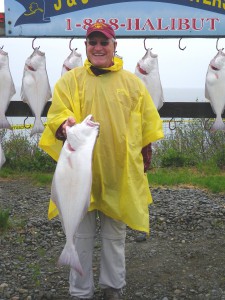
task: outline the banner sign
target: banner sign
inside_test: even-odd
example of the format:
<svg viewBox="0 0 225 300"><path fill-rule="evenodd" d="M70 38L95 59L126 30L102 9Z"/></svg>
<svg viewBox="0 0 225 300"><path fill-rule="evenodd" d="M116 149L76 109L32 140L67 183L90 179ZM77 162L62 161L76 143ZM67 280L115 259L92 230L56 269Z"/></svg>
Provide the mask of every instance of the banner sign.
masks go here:
<svg viewBox="0 0 225 300"><path fill-rule="evenodd" d="M161 0L157 1L151 0L85 0L5 0L5 35L14 37L18 36L31 37L37 36L58 37L84 37L87 29L90 24L97 21L110 23L116 31L117 37L202 37L221 37L225 36L225 0Z"/></svg>

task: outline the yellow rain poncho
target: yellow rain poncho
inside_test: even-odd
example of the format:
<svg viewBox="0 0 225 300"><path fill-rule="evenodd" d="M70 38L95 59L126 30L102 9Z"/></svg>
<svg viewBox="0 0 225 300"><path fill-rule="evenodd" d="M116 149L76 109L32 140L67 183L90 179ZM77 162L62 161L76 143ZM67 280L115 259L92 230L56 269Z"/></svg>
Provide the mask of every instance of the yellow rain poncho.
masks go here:
<svg viewBox="0 0 225 300"><path fill-rule="evenodd" d="M57 161L63 143L55 138L56 129L70 116L73 116L78 124L89 114L92 114L95 121L100 122L100 133L95 146L93 156L93 176L91 200L89 210L99 210L110 217L122 221L132 228L149 233L149 215L148 206L152 201L146 174L144 174L143 159L141 152L142 148L150 143L163 138L162 122L150 96L142 81L129 71L123 70L123 63L121 59L114 57L114 65L106 70L112 71L96 77L90 69L91 65L87 59L83 67L76 68L64 74L56 83L51 106L48 113L47 126L41 137L39 146ZM57 215L57 209L51 200L49 210L49 219Z"/></svg>

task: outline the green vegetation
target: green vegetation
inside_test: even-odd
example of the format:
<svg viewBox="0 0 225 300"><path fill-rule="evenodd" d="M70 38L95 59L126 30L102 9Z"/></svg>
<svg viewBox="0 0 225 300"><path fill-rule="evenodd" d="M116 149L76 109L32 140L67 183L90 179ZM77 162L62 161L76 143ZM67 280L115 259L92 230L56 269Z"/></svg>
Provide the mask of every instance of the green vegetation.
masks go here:
<svg viewBox="0 0 225 300"><path fill-rule="evenodd" d="M38 137L37 140L27 137L25 133L19 133L11 132L6 138L6 130L1 131L0 138L6 159L6 161L0 171L0 178L11 178L15 179L19 177L26 177L36 183L40 185L49 185L52 180L52 176L56 166L56 162L48 155L38 147Z"/></svg>
<svg viewBox="0 0 225 300"><path fill-rule="evenodd" d="M40 265L35 262L36 263L32 263L28 264L28 268L31 272L31 274L32 278L35 283L36 286L40 286L40 282L41 270Z"/></svg>
<svg viewBox="0 0 225 300"><path fill-rule="evenodd" d="M0 232L3 232L8 228L9 224L9 210L4 210L0 209Z"/></svg>
<svg viewBox="0 0 225 300"><path fill-rule="evenodd" d="M203 119L192 119L187 121L181 120L176 125L175 129L170 131L166 137L166 138L158 142L154 145L152 165L152 169L148 173L148 178L151 185L169 186L178 185L189 185L207 189L213 192L225 192L225 132L220 131L212 133L205 128L211 126Z"/></svg>
<svg viewBox="0 0 225 300"><path fill-rule="evenodd" d="M162 186L192 186L196 188L201 188L206 189L214 193L225 192L225 173L220 173L213 175L208 175L210 174L200 172L198 169L185 167L183 168L161 168L150 170L148 173L148 179L151 187Z"/></svg>
<svg viewBox="0 0 225 300"><path fill-rule="evenodd" d="M153 156L151 169L149 170L148 175L150 186L166 186L187 185L207 189L212 192L225 192L225 132L218 132L212 133L208 130L211 121L203 119L196 119L186 120L182 119L173 124L173 130L166 129L166 138L153 144ZM6 162L0 171L0 178L16 178L19 176L27 177L38 185L50 185L55 168L56 162L38 147L38 141L35 142L21 133L17 134L13 132L6 138L3 131L1 136L2 144L6 158Z"/></svg>
<svg viewBox="0 0 225 300"><path fill-rule="evenodd" d="M154 167L188 167L193 166L204 167L206 163L208 167L221 169L225 168L225 132L220 131L212 133L205 128L209 126L204 119L193 119L186 121L182 120L178 123L176 121L176 126L174 130L169 131L165 139L157 142L154 153L154 158L153 163Z"/></svg>
<svg viewBox="0 0 225 300"><path fill-rule="evenodd" d="M55 168L55 161L50 157L43 151L38 147L37 143L28 138L24 134L20 133L16 133L12 132L8 138L2 138L2 145L6 159L6 164L5 162L3 169L2 167L3 173L3 177L8 175L13 171L19 173L28 171L31 172L53 172ZM2 176L2 172L0 175Z"/></svg>

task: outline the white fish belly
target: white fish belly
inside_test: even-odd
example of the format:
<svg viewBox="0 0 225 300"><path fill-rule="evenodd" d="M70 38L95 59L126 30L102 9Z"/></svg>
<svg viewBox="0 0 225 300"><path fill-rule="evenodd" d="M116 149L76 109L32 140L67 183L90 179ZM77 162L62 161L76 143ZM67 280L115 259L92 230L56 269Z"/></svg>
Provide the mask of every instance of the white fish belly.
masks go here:
<svg viewBox="0 0 225 300"><path fill-rule="evenodd" d="M68 151L63 151L66 149L62 149L54 176L53 191L54 196L52 197L58 207L66 237L66 244L59 259L59 263L69 265L77 271L81 276L83 272L77 253L75 246L73 242L74 236L81 221L88 209L90 201L91 184L92 180L91 165L91 159L84 152L74 151L68 157Z"/></svg>
<svg viewBox="0 0 225 300"><path fill-rule="evenodd" d="M222 114L225 106L225 85L220 83L216 83L218 84L211 85L207 85L207 91L209 98L209 100L215 113L218 114Z"/></svg>
<svg viewBox="0 0 225 300"><path fill-rule="evenodd" d="M12 97L15 93L15 89L14 84L12 81L11 75L10 74L8 70L0 70L0 128L11 128L11 126L5 116L5 113L7 109L9 104Z"/></svg>
<svg viewBox="0 0 225 300"><path fill-rule="evenodd" d="M163 93L160 79L156 77L152 76L146 76L143 80L150 94L155 105L158 111L163 105L164 100Z"/></svg>
<svg viewBox="0 0 225 300"><path fill-rule="evenodd" d="M161 82L159 75L160 74L150 74L152 73L145 75L140 73L136 67L135 73L144 83L148 91L151 96L154 103L158 111L163 105L164 101L164 99L163 92Z"/></svg>
<svg viewBox="0 0 225 300"><path fill-rule="evenodd" d="M90 199L91 181L91 167L85 170L81 165L87 164L87 160L79 160L77 153L72 153L71 157L61 156L57 164L56 170L54 176L54 181L57 200L57 205L63 220L64 227L67 235L69 236L73 236L83 216L87 211L89 204Z"/></svg>
<svg viewBox="0 0 225 300"><path fill-rule="evenodd" d="M45 73L46 72L40 71L42 72L36 71L35 73L31 71L26 71L23 78L23 83L21 93L22 100L29 105L35 118L35 122L31 134L32 135L36 133L42 133L44 129L43 123L42 123L41 119L41 115L46 104L46 103L49 99L49 88L48 79Z"/></svg>
<svg viewBox="0 0 225 300"><path fill-rule="evenodd" d="M74 48L70 55L66 58L63 64L62 71L61 70L61 75L62 75L68 71L79 66L82 66L83 63L81 54L77 53L75 49Z"/></svg>
<svg viewBox="0 0 225 300"><path fill-rule="evenodd" d="M205 94L206 98L210 101L211 106L213 110L216 115L216 119L214 123L211 128L212 131L219 130L225 130L225 124L224 124L221 116L224 111L225 107L225 89L224 80L220 79L217 79L217 78L213 72L208 71L206 78L205 90Z"/></svg>

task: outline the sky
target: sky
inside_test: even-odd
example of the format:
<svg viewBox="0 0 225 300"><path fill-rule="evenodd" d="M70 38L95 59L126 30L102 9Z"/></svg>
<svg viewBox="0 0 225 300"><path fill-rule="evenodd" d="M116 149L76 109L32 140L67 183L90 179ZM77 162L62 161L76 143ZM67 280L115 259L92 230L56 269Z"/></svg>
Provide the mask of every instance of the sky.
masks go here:
<svg viewBox="0 0 225 300"><path fill-rule="evenodd" d="M179 49L179 38L146 38L146 48L152 48L153 53L158 55L159 71L163 90L172 89L177 89L175 98L185 99L185 101L195 101L197 96L201 101L205 100L204 95L205 79L208 66L210 61L217 53L216 44L217 38L183 38L180 42L182 48L187 47L183 51ZM34 42L34 47L40 47L40 50L45 53L46 59L46 67L51 87L53 88L55 83L60 77L63 62L70 53L69 44L71 39L69 37L61 38L46 38L38 37ZM13 99L18 100L21 86L24 66L26 59L33 53L32 44L33 38L0 38L0 45L4 51L8 52L10 69L17 92ZM118 37L117 54L123 57L124 64L124 68L132 72L134 72L137 63L144 55L146 51L144 47L144 38L122 39ZM80 52L84 61L86 57L84 43L84 39L73 39L71 42L71 48L77 48L77 52ZM186 99L188 96L185 90L187 89L193 90L197 89L201 90L200 95L191 95L191 99ZM220 38L218 45L219 49L225 47L225 39ZM4 11L3 2L2 0L0 2L0 11Z"/></svg>

